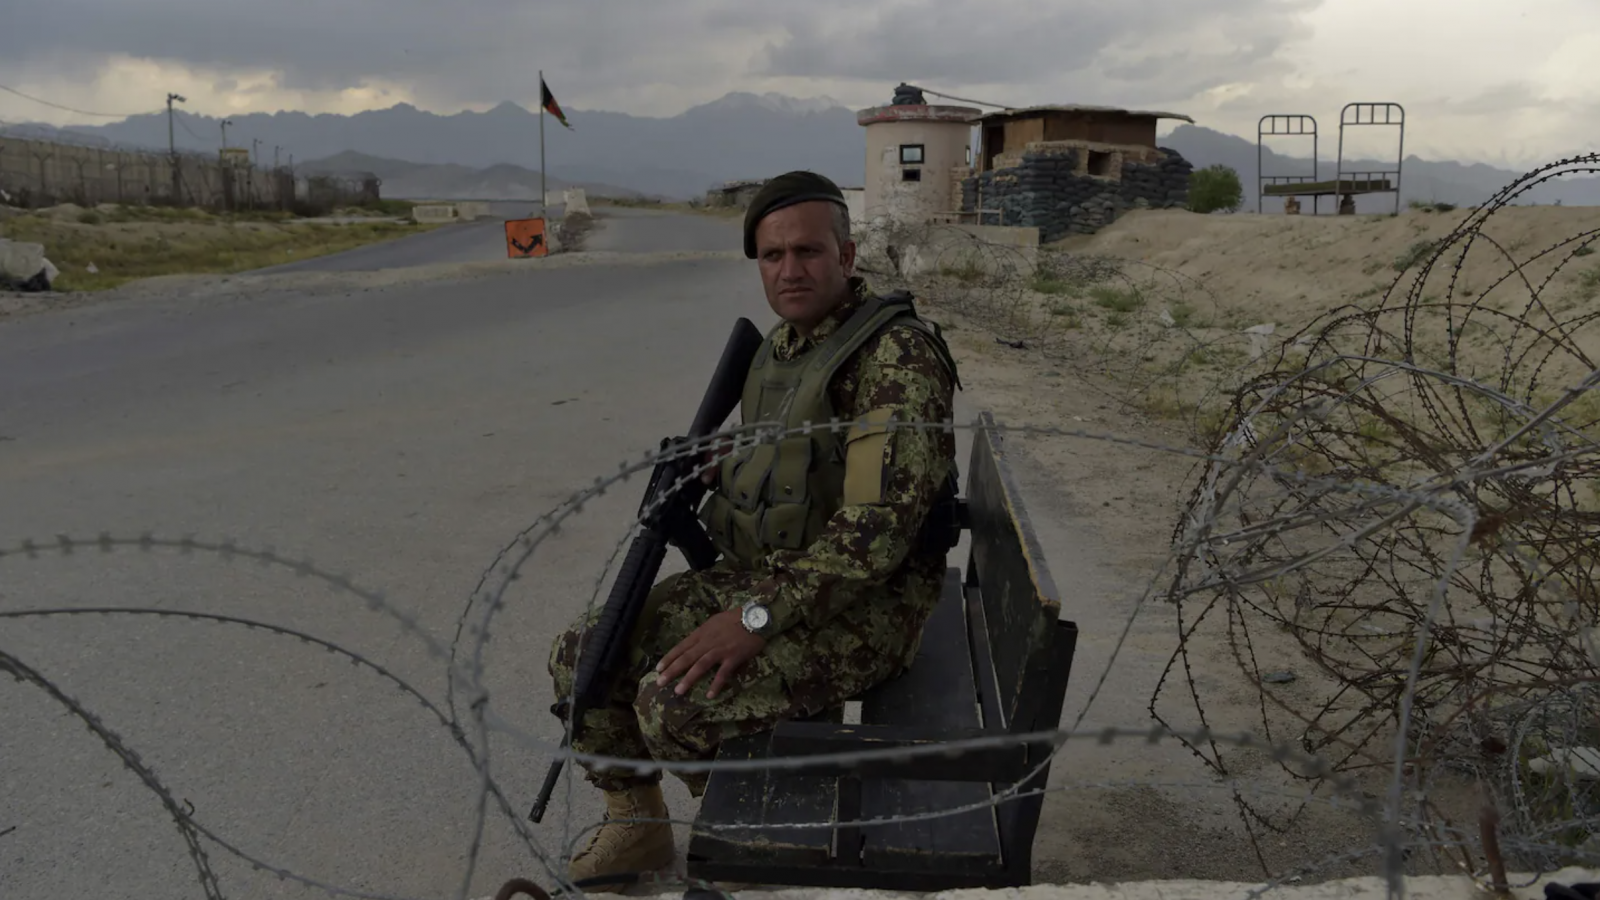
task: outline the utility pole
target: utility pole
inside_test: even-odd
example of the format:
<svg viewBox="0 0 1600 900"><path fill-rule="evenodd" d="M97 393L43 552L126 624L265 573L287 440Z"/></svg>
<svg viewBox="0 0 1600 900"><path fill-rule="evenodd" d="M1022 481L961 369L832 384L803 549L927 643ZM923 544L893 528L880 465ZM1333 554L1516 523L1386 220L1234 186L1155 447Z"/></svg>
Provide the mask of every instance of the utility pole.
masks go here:
<svg viewBox="0 0 1600 900"><path fill-rule="evenodd" d="M225 119L219 124L221 125L222 143L222 149L226 150L227 148L226 128L232 123L231 120Z"/></svg>
<svg viewBox="0 0 1600 900"><path fill-rule="evenodd" d="M271 181L273 196L280 208L288 209L288 202L283 193L283 176L279 166L279 154L282 145L274 145L274 155Z"/></svg>
<svg viewBox="0 0 1600 900"><path fill-rule="evenodd" d="M252 139L252 167L259 167L259 153L258 148L261 142L261 139Z"/></svg>
<svg viewBox="0 0 1600 900"><path fill-rule="evenodd" d="M186 102L185 98L178 94L169 92L166 99L169 123L169 152L171 165L172 197L174 203L180 202L181 194L181 188L179 162L175 147L174 114L173 101L181 103Z"/></svg>
<svg viewBox="0 0 1600 900"><path fill-rule="evenodd" d="M544 122L545 118L545 106L543 97L544 85L541 68L538 74L541 95L539 99L540 168L541 180L541 189L539 201L540 218L544 218L546 214L546 199L547 195L546 178L545 147Z"/></svg>

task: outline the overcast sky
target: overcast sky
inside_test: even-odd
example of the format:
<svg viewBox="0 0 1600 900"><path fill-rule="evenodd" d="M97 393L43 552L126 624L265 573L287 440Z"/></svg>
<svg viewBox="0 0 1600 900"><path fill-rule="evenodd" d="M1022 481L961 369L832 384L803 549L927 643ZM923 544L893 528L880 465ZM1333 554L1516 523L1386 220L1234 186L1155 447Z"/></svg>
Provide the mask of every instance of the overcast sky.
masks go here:
<svg viewBox="0 0 1600 900"><path fill-rule="evenodd" d="M1524 167L1595 148L1600 130L1600 0L826 0L798 4L737 0L52 0L29 4L25 18L0 11L0 84L84 112L137 113L162 108L168 90L185 95L191 111L214 115L285 109L346 113L405 102L440 113L487 108L505 99L536 109L538 68L566 110L603 109L646 115L672 115L735 90L833 97L853 108L886 103L898 81L1001 105L1079 102L1171 110L1252 140L1263 113L1310 113L1318 118L1328 153L1335 149L1340 108L1351 101L1397 101L1407 107L1406 150L1424 156ZM0 121L30 120L66 124L107 121L43 106L0 90ZM1352 149L1392 157L1396 131L1384 128L1351 131ZM1281 138L1273 147L1299 153L1309 145Z"/></svg>

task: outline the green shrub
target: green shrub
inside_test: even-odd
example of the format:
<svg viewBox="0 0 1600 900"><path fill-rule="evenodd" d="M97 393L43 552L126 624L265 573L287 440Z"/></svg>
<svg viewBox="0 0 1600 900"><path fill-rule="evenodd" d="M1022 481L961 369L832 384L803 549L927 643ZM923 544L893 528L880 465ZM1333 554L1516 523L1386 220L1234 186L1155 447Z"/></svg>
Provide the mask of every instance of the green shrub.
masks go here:
<svg viewBox="0 0 1600 900"><path fill-rule="evenodd" d="M1243 200L1243 189L1238 173L1229 166L1215 164L1191 172L1188 191L1188 208L1193 212L1205 214L1221 210L1234 213L1241 207Z"/></svg>

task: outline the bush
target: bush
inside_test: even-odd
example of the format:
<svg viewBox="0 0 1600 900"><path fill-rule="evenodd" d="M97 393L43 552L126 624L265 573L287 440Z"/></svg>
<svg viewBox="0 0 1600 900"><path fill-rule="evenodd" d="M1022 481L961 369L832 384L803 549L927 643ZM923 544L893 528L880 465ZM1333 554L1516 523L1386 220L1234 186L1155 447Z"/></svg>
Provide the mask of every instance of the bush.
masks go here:
<svg viewBox="0 0 1600 900"><path fill-rule="evenodd" d="M1220 210L1235 212L1241 207L1243 199L1242 184L1236 171L1226 165L1215 164L1191 172L1188 193L1188 208L1196 213L1206 214Z"/></svg>

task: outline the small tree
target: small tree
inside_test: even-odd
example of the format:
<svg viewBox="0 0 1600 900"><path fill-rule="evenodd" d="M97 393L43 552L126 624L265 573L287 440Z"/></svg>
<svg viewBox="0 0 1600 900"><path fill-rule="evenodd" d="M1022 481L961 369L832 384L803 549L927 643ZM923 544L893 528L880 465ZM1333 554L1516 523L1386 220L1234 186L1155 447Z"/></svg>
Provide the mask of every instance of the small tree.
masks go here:
<svg viewBox="0 0 1600 900"><path fill-rule="evenodd" d="M1188 190L1188 209L1205 215L1218 210L1234 213L1241 207L1243 199L1242 185L1236 170L1219 163L1191 172Z"/></svg>

